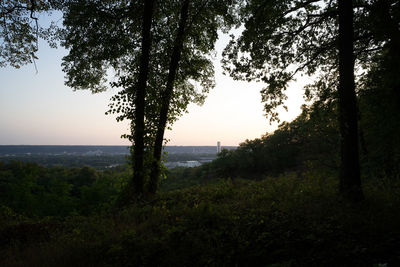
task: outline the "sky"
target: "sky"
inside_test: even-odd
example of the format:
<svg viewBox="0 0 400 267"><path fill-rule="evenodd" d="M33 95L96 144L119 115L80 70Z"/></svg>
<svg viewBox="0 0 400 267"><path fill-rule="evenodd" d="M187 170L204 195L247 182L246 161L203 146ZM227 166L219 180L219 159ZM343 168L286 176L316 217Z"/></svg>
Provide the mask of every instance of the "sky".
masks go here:
<svg viewBox="0 0 400 267"><path fill-rule="evenodd" d="M60 47L56 49L49 48L45 42L40 42L37 63L37 73L33 64L24 66L19 69L8 67L0 69L0 145L129 145L128 141L120 138L122 134L129 133L128 122L117 122L114 115L105 115L111 97L117 92L115 88L96 95L87 90L75 91L64 85L64 74L61 67L62 57L67 55L67 51ZM202 106L190 105L187 112L172 126L172 130L166 132L166 138L170 140L167 145L216 145L217 140L227 146L235 146L248 139L258 138L267 133L273 132L277 127L277 122L271 125L264 115L260 92L264 85L260 83L236 81L229 77L222 74L222 70L220 62L222 51L228 41L228 36L220 34L216 47L217 54L214 60L216 87L211 90ZM286 104L289 108L289 112L279 108L279 116L282 121L292 121L300 112L300 108L304 101L302 97L303 92L302 87L308 82L303 79L291 83L288 90L289 99Z"/></svg>

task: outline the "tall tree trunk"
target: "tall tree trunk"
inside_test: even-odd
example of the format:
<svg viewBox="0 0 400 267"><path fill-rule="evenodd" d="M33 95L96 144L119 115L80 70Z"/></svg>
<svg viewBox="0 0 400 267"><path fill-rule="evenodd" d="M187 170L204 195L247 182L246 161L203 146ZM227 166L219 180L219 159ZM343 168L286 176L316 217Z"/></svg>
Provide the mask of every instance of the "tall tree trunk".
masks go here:
<svg viewBox="0 0 400 267"><path fill-rule="evenodd" d="M134 138L133 161L134 171L132 183L132 190L136 197L140 197L143 193L144 189L144 113L146 89L148 77L150 56L151 40L151 27L154 4L155 0L144 0L144 7L142 27L142 39L139 75L137 84L135 88L135 104L134 123L135 121L134 130Z"/></svg>
<svg viewBox="0 0 400 267"><path fill-rule="evenodd" d="M357 110L354 75L353 30L353 9L351 0L338 0L339 12L339 84L338 92L339 96L340 131L341 135L341 157L340 180L340 192L343 197L352 201L359 201L364 198L361 185L360 172L358 138L357 115Z"/></svg>
<svg viewBox="0 0 400 267"><path fill-rule="evenodd" d="M391 7L388 0L379 0L374 3L374 16L379 18L376 22L376 28L378 29L378 33L376 33L379 37L384 32L383 36L385 40L388 40L386 45L387 49L387 54L385 60L384 66L387 70L386 85L392 90L393 96L393 100L396 100L397 109L400 110L400 78L396 70L400 70L400 31L397 20L393 19L393 15L391 11Z"/></svg>
<svg viewBox="0 0 400 267"><path fill-rule="evenodd" d="M159 182L160 170L160 163L162 151L162 147L164 138L164 134L167 122L170 103L173 92L176 75L179 65L179 63L183 46L185 31L185 27L187 22L189 6L189 0L185 0L182 6L181 11L179 24L177 34L175 38L174 44L169 66L169 71L168 75L166 88L162 95L162 102L161 109L159 114L159 118L158 125L154 147L153 154L153 160L151 170L149 186L149 193L154 194L157 190Z"/></svg>

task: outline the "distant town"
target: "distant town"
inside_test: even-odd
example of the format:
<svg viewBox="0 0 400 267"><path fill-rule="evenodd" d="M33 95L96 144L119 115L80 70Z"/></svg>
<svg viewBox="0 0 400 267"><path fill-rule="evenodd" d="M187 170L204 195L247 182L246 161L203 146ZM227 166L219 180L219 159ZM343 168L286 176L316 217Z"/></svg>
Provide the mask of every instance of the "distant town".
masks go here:
<svg viewBox="0 0 400 267"><path fill-rule="evenodd" d="M129 151L129 146L110 146L60 145L0 145L0 160L6 162L12 160L17 160L35 162L44 166L54 166L73 167L90 166L100 170L125 165L128 159ZM165 166L169 168L182 167L195 167L211 161L216 158L218 153L223 149L231 150L237 148L234 146L222 146L219 141L216 146L167 146L164 148L165 156Z"/></svg>

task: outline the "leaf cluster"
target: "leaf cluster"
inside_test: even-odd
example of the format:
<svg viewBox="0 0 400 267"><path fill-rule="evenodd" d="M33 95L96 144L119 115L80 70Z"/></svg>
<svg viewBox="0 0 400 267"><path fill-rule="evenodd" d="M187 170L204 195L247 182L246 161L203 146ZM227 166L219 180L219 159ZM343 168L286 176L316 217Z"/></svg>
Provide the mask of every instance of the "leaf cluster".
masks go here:
<svg viewBox="0 0 400 267"><path fill-rule="evenodd" d="M39 39L47 40L52 47L56 47L57 34L57 25L53 22L48 26L43 26L39 24L39 16L60 8L61 1L29 0L18 0L16 1L1 1L0 6L0 68L9 65L15 68L20 68L23 64L33 63L37 59L38 43Z"/></svg>
<svg viewBox="0 0 400 267"><path fill-rule="evenodd" d="M236 79L261 81L267 84L261 92L266 114L270 116L271 120L278 120L278 114L274 111L287 98L285 91L289 82L295 79L297 74L312 76L316 81L306 89L306 96L318 99L335 99L336 95L337 79L338 58L337 44L338 40L337 1L327 0L275 1L247 0L239 11L240 17L240 24L244 28L242 34L238 38L233 37L224 52L223 63L225 71ZM388 41L393 38L396 26L399 20L398 13L399 7L397 1L367 1L359 0L354 2L354 48L356 68L356 79L361 79L363 73L367 72L371 66L371 59L377 54L382 53ZM383 29L381 17L386 17L386 24L391 26L387 29Z"/></svg>
<svg viewBox="0 0 400 267"><path fill-rule="evenodd" d="M63 68L67 75L66 84L75 89L89 89L96 93L107 89L107 82L111 81L110 86L119 91L112 97L107 114L118 114L117 121L128 119L133 130L135 121L134 113L135 107L135 89L138 73L140 53L142 1L102 1L89 0L85 1L69 1L65 8L64 23L65 28L63 46L70 50L69 54L63 60ZM189 103L203 103L205 96L214 85L212 57L218 29L233 23L233 18L228 9L230 1L190 1L188 25L186 30L181 60L175 81L173 94L168 116L169 126L185 111ZM156 6L151 30L152 36L152 42L148 83L147 87L145 115L146 126L145 133L146 144L150 142L149 138L155 134L162 95L165 90L170 60L175 37L178 27L180 8L183 1L174 1L158 1ZM131 139L132 133L123 136Z"/></svg>

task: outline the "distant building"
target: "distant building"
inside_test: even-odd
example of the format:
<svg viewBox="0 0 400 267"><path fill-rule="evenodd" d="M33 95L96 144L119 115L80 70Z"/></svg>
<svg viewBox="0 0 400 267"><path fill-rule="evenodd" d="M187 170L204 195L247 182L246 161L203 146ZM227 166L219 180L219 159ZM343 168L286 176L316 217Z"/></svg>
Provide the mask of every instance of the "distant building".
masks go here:
<svg viewBox="0 0 400 267"><path fill-rule="evenodd" d="M187 167L191 168L196 167L201 165L202 164L198 161L186 161L184 162L179 162L178 161L177 166L183 167Z"/></svg>
<svg viewBox="0 0 400 267"><path fill-rule="evenodd" d="M219 140L217 143L217 153L220 153L221 151L221 143Z"/></svg>

